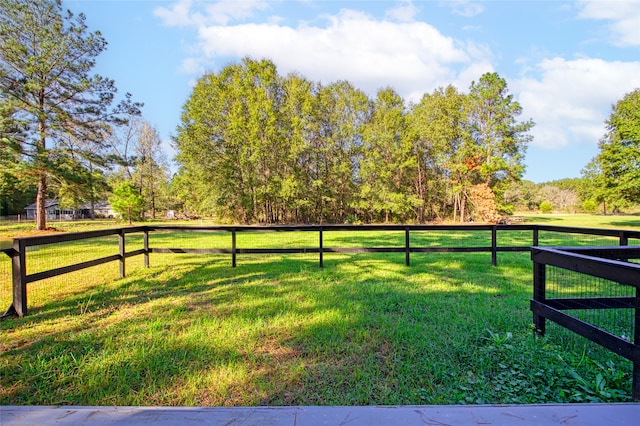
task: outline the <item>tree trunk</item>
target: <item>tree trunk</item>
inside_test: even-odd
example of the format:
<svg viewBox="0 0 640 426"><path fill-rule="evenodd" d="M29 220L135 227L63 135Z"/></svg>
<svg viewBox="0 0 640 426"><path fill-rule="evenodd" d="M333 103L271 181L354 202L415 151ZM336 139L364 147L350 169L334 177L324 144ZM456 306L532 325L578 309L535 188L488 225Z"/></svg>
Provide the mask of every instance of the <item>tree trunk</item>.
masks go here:
<svg viewBox="0 0 640 426"><path fill-rule="evenodd" d="M461 193L460 206L460 223L462 223L465 221L466 203L466 198L464 193Z"/></svg>
<svg viewBox="0 0 640 426"><path fill-rule="evenodd" d="M455 223L457 218L458 204L459 194L455 192L454 197L454 209L453 216L453 220Z"/></svg>
<svg viewBox="0 0 640 426"><path fill-rule="evenodd" d="M156 219L156 215L155 200L155 192L152 187L151 198L151 210L152 218L155 219Z"/></svg>
<svg viewBox="0 0 640 426"><path fill-rule="evenodd" d="M418 155L417 162L417 191L418 195L421 200L421 203L418 210L418 223L424 223L425 212L426 208L426 192L424 188L423 177L423 172L421 166L421 159Z"/></svg>
<svg viewBox="0 0 640 426"><path fill-rule="evenodd" d="M46 230L46 205L45 207L47 192L47 173L46 169L40 171L36 200L36 230ZM43 153L46 149L46 123L44 120L40 119L38 123L39 143L39 148ZM41 107L40 111L44 109L44 91L40 90L40 95L39 104Z"/></svg>
<svg viewBox="0 0 640 426"><path fill-rule="evenodd" d="M95 192L93 174L94 173L93 166L93 162L89 162L90 170L90 203L90 219L95 219Z"/></svg>
<svg viewBox="0 0 640 426"><path fill-rule="evenodd" d="M38 182L38 186L36 200L36 230L45 230L47 226L46 223L46 206L45 206L47 186L47 176L46 172L41 172L40 177Z"/></svg>

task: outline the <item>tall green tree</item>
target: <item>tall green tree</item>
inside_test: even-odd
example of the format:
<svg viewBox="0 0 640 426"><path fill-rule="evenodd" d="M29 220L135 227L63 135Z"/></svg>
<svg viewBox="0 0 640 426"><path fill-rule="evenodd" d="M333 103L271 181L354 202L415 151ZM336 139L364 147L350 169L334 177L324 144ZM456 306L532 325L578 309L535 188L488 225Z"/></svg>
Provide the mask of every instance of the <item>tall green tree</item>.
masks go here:
<svg viewBox="0 0 640 426"><path fill-rule="evenodd" d="M369 117L370 109L369 100L366 94L346 81L339 81L319 88L316 95L313 133L308 141L308 160L307 165L309 196L314 208L314 213L310 221L319 222L333 222L342 223L347 220L352 211L351 205L357 200L357 182L362 153L362 130Z"/></svg>
<svg viewBox="0 0 640 426"><path fill-rule="evenodd" d="M289 147L282 135L279 117L279 111L282 101L282 82L273 63L267 60L256 61L245 57L241 64L234 64L224 67L220 72L207 74L200 79L183 109L182 121L175 140L179 159L189 177L203 182L198 195L201 205L207 204L214 205L219 217L236 221L249 222L258 220L270 222L275 220L274 197L280 190L282 162L287 160Z"/></svg>
<svg viewBox="0 0 640 426"><path fill-rule="evenodd" d="M105 147L92 141L80 140L70 134L65 134L60 137L58 147L55 152L57 167L57 173L49 175L48 187L51 193L57 194L61 207L67 207L71 209L76 209L86 202L90 205L91 217L94 217L94 203L100 200L104 200L109 190L106 173L109 167L108 161L103 157Z"/></svg>
<svg viewBox="0 0 640 426"><path fill-rule="evenodd" d="M414 105L409 116L409 125L411 134L414 139L413 147L416 158L416 170L414 182L415 193L421 201L418 212L417 221L422 222L449 213L449 207L454 204L456 214L461 205L465 207L471 182L470 172L467 159L470 155L471 138L468 131L467 96L461 93L454 87L450 85L445 88L439 88L430 94L425 94L419 103Z"/></svg>
<svg viewBox="0 0 640 426"><path fill-rule="evenodd" d="M167 198L168 184L169 178L168 167L161 146L162 141L156 129L147 122L142 120L137 120L136 124L138 140L135 148L136 154L136 158L134 164L134 170L131 179L145 200L144 208L142 213L143 217L148 210L152 218L156 219L156 213L158 209L164 207L162 201Z"/></svg>
<svg viewBox="0 0 640 426"><path fill-rule="evenodd" d="M608 202L615 208L627 204L640 202L640 88L627 94L612 107L612 111L606 122L607 131L599 143L599 153L595 158L592 165L589 169L593 175L594 170L600 171L596 175L598 186L597 192L601 201Z"/></svg>
<svg viewBox="0 0 640 426"><path fill-rule="evenodd" d="M279 111L280 115L279 119L282 130L282 137L288 142L287 159L281 163L281 173L278 196L282 205L281 221L292 223L309 222L310 214L313 206L308 195L308 190L310 183L308 170L310 158L309 142L314 132L314 113L317 104L315 96L316 86L312 82L297 74L290 74L283 80L283 101Z"/></svg>
<svg viewBox="0 0 640 426"><path fill-rule="evenodd" d="M283 82L274 63L268 60L253 61L244 60L244 74L242 89L246 110L244 126L245 134L245 147L250 147L248 154L248 163L254 172L254 178L252 182L253 214L254 218L264 223L270 223L277 222L281 213L280 194L282 183L289 168L287 163L290 158L289 153L290 145L284 137L281 122L281 108L283 100Z"/></svg>
<svg viewBox="0 0 640 426"><path fill-rule="evenodd" d="M615 193L607 190L606 180L596 156L582 169L581 173L585 183L584 187L585 191L583 196L585 201L589 201L597 205L603 205L603 214L607 215L607 207L610 201L614 209L618 207L620 202Z"/></svg>
<svg viewBox="0 0 640 426"><path fill-rule="evenodd" d="M407 134L405 103L396 92L388 88L379 91L376 98L370 120L363 128L363 154L359 172L360 178L360 197L359 208L370 215L370 220L383 220L387 223L391 220L401 221L413 216L414 209L420 204L419 199L412 193L411 176L416 166L416 158L413 154L411 141Z"/></svg>
<svg viewBox="0 0 640 426"><path fill-rule="evenodd" d="M129 224L131 224L134 217L140 220L144 204L144 199L135 186L131 182L125 181L119 184L114 188L112 196L109 198L109 202L114 211L118 212L124 217L126 216Z"/></svg>
<svg viewBox="0 0 640 426"><path fill-rule="evenodd" d="M119 174L122 178L132 180L133 176L134 167L137 160L136 156L136 152L138 136L137 132L140 126L140 119L135 111L130 111L125 118L124 123L120 126L114 127L108 136L107 141L108 150L107 157L110 162L116 165L116 174Z"/></svg>
<svg viewBox="0 0 640 426"><path fill-rule="evenodd" d="M469 159L472 166L478 171L475 183L486 183L500 199L511 181L519 180L524 172L524 156L528 143L533 138L528 132L535 125L532 120L518 121L517 117L522 113L522 108L518 102L513 99L513 95L509 94L506 81L496 73L486 73L476 82L472 82L469 95L469 125L474 144L474 153Z"/></svg>
<svg viewBox="0 0 640 426"><path fill-rule="evenodd" d="M129 96L110 111L116 92L116 88L113 81L98 75L90 75L97 57L106 47L107 43L99 32L89 32L83 13L75 16L70 12L63 13L60 1L48 0L4 0L0 13L0 81L2 109L11 112L10 118L22 131L23 138L12 138L8 145L19 157L19 167L37 181L37 194L36 229L46 229L45 201L49 176L54 175L64 179L66 172L73 171L76 164L69 165L68 160L72 159L61 143L64 136L70 135L79 140L101 144L113 124L122 124L124 111L137 111L141 105L133 103Z"/></svg>
<svg viewBox="0 0 640 426"><path fill-rule="evenodd" d="M25 129L15 117L16 111L8 101L6 94L1 90L0 95L0 216L19 213L23 211L24 206L31 204L36 191L30 188L34 182L29 180L27 176L22 175L16 165L19 164L21 144L26 136L24 133Z"/></svg>

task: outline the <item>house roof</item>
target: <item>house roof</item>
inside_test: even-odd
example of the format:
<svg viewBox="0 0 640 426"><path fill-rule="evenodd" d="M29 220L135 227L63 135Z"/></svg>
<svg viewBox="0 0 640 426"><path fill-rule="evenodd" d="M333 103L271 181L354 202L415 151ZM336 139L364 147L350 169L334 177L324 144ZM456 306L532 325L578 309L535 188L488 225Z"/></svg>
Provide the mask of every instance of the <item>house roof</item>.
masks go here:
<svg viewBox="0 0 640 426"><path fill-rule="evenodd" d="M95 201L94 204L94 209L98 210L103 209L109 209L111 208L110 204L106 201ZM59 200L50 200L46 199L45 202L45 209L53 207L57 207L59 204ZM91 208L91 203L85 203L78 207L78 210L87 210ZM26 210L36 210L36 202L24 208Z"/></svg>
<svg viewBox="0 0 640 426"><path fill-rule="evenodd" d="M47 200L49 199L45 200L45 209L52 207L55 207L59 205L59 200ZM34 204L29 205L24 208L26 210L36 210L36 203L32 203Z"/></svg>
<svg viewBox="0 0 640 426"><path fill-rule="evenodd" d="M111 206L109 202L104 200L102 201L96 201L93 203L94 207L94 209L99 210L104 210L111 209ZM77 208L80 210L86 210L91 209L91 204L90 202L82 204Z"/></svg>

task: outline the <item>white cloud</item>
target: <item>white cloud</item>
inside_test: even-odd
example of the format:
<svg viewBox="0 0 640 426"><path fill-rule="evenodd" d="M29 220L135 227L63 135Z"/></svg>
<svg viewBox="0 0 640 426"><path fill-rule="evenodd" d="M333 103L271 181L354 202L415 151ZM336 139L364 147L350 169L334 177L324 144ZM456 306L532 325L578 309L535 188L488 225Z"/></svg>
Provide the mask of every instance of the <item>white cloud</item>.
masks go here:
<svg viewBox="0 0 640 426"><path fill-rule="evenodd" d="M480 2L476 0L445 0L444 4L451 9L453 13L466 17L472 17L481 14L484 10L484 5Z"/></svg>
<svg viewBox="0 0 640 426"><path fill-rule="evenodd" d="M531 130L534 137L533 145L549 149L560 148L571 145L587 145L594 146L604 134L604 122L610 114L611 106L623 97L627 93L640 86L640 62L606 62L602 60L588 58L572 60L561 58L545 59L537 65L536 69L540 74L540 78L524 78L509 85L513 93L518 93L519 101L523 108L523 119L533 118L537 125Z"/></svg>
<svg viewBox="0 0 640 426"><path fill-rule="evenodd" d="M342 10L337 15L327 16L325 26L301 24L296 27L265 23L228 26L213 25L201 27L199 31L200 47L205 57L212 60L247 56L272 59L283 73L298 71L310 79L326 83L345 79L372 95L377 89L389 85L410 100L418 100L423 93L459 80L463 78L466 87L472 79L478 79L481 73L468 78L468 69L491 69L486 58L487 50L474 45L460 42L443 35L435 28L423 22L399 23L375 19L364 13L351 10Z"/></svg>
<svg viewBox="0 0 640 426"><path fill-rule="evenodd" d="M254 13L254 10L264 10L268 8L268 2L263 0L247 0L237 1L223 0L211 4L207 4L205 8L209 21L216 24L225 25L234 20L241 20L252 17Z"/></svg>
<svg viewBox="0 0 640 426"><path fill-rule="evenodd" d="M202 8L204 13L195 10L193 0L179 0L168 7L157 7L154 11L154 15L160 18L165 25L182 27L189 26L199 26L213 24L222 25L226 25L233 21L246 19L252 17L255 10L265 10L270 6L266 0L244 0L240 1L228 0L221 0L213 2L204 2Z"/></svg>
<svg viewBox="0 0 640 426"><path fill-rule="evenodd" d="M193 25L194 21L192 14L191 15L192 0L180 0L169 7L159 7L153 10L154 15L162 20L165 25L183 27Z"/></svg>
<svg viewBox="0 0 640 426"><path fill-rule="evenodd" d="M309 21L300 21L296 24L285 25L281 19L264 16L260 21L235 23L231 20L245 20L258 10L268 8L265 0L201 2L190 0L179 0L171 5L156 8L154 12L166 25L185 26L197 29L197 43L182 64L179 72L199 74L205 69L214 69L245 56L271 59L276 63L281 73L296 71L311 79L325 84L339 80L348 80L372 96L379 88L390 86L408 101L418 101L424 93L432 91L437 87L452 84L465 90L472 80L477 80L484 72L493 71L491 51L481 44L447 37L432 25L413 20L419 11L412 0L397 0L395 6L385 12L384 18L375 18L361 11L343 9L333 15L320 15Z"/></svg>
<svg viewBox="0 0 640 426"><path fill-rule="evenodd" d="M612 43L619 46L640 46L640 2L636 0L620 0L616 1L588 0L580 0L581 11L578 16L584 19L603 20L611 22L608 27L612 35Z"/></svg>
<svg viewBox="0 0 640 426"><path fill-rule="evenodd" d="M200 74L204 73L205 69L201 62L199 58L187 58L183 60L179 72L186 74Z"/></svg>
<svg viewBox="0 0 640 426"><path fill-rule="evenodd" d="M386 15L389 19L394 20L400 22L412 22L419 11L419 9L413 4L412 0L402 0L399 5L394 8L390 9L386 11Z"/></svg>

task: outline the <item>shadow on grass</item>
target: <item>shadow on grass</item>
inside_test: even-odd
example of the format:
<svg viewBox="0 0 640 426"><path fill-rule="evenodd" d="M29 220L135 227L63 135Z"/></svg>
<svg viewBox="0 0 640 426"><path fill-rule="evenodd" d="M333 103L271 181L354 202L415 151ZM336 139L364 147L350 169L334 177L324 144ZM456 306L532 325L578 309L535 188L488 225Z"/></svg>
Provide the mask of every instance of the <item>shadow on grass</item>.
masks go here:
<svg viewBox="0 0 640 426"><path fill-rule="evenodd" d="M316 256L268 256L243 258L235 269L229 267L228 258L171 257L167 264L133 272L128 278L50 302L24 318L0 323L4 335L1 404L161 405L258 405L459 403L466 371L490 368L479 351L485 330L526 331L531 318L528 309L529 265L526 255L510 254L511 268L491 268L487 254L415 254L408 269L401 253L356 255L325 255L325 268L318 268Z"/></svg>
<svg viewBox="0 0 640 426"><path fill-rule="evenodd" d="M526 223L529 224L543 224L549 222L557 221L557 219L553 217L549 216L539 215L535 215L537 216L531 216L527 218Z"/></svg>
<svg viewBox="0 0 640 426"><path fill-rule="evenodd" d="M632 227L636 227L640 228L640 219L638 220L633 220L617 221L613 221L612 220L611 225L623 227L627 227L631 226Z"/></svg>

